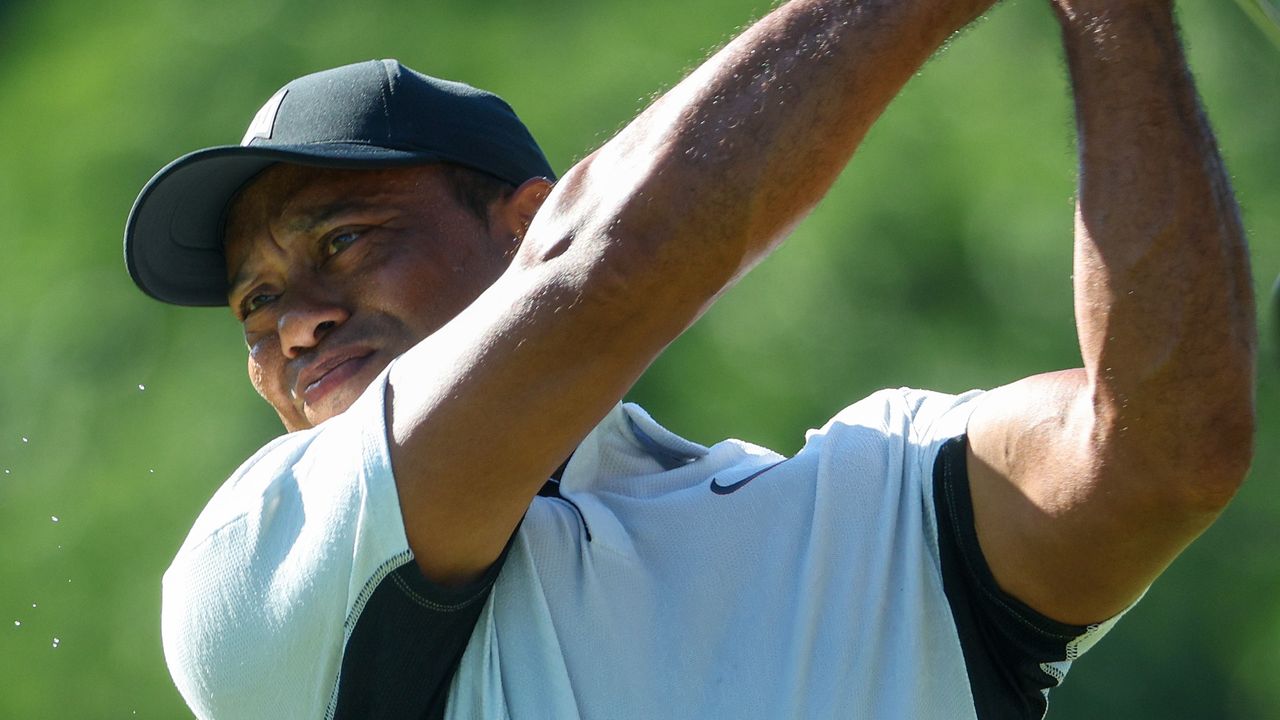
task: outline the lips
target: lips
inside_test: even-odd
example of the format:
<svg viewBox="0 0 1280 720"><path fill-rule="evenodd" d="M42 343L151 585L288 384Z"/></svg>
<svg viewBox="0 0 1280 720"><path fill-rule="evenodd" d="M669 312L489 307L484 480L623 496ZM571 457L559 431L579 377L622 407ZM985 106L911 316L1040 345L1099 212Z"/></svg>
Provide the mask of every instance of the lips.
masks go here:
<svg viewBox="0 0 1280 720"><path fill-rule="evenodd" d="M301 397L307 405L314 405L359 373L365 366L375 352L369 348L350 348L330 352L317 359L302 369L295 384L293 394L295 398Z"/></svg>

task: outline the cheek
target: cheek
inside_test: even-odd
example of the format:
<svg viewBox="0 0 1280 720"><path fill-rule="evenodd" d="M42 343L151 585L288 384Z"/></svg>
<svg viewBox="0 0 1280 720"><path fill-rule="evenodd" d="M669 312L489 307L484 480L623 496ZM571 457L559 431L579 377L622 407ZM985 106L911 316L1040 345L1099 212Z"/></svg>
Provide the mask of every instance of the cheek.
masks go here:
<svg viewBox="0 0 1280 720"><path fill-rule="evenodd" d="M293 430L306 425L299 411L295 406L288 392L284 387L282 378L283 361L278 352L271 352L269 341L260 341L250 348L247 360L247 369L251 383L260 396L271 405L289 430Z"/></svg>
<svg viewBox="0 0 1280 720"><path fill-rule="evenodd" d="M451 253L433 262L420 262L412 271L412 277L402 278L403 287L407 288L406 299L419 309L431 309L448 319L468 306L486 289L498 279L507 266L507 259L497 252L490 252L491 248L481 245L478 241L463 251Z"/></svg>
<svg viewBox="0 0 1280 720"><path fill-rule="evenodd" d="M247 359L247 368L249 377L252 385L258 393L264 397L264 399L269 399L267 387L267 372L261 362L261 355L263 354L255 349L251 349Z"/></svg>

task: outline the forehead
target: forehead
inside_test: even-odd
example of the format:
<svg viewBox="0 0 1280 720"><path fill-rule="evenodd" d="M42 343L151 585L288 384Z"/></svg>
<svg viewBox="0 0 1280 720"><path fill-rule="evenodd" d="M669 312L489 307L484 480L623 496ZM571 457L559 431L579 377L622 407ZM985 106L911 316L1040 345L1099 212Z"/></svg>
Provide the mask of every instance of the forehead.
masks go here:
<svg viewBox="0 0 1280 720"><path fill-rule="evenodd" d="M440 167L432 165L364 170L321 168L278 163L262 172L235 196L228 209L224 237L228 271L240 264L256 239L261 238L271 230L290 230L303 231L345 211L408 204L420 205L429 195L442 191L444 182Z"/></svg>

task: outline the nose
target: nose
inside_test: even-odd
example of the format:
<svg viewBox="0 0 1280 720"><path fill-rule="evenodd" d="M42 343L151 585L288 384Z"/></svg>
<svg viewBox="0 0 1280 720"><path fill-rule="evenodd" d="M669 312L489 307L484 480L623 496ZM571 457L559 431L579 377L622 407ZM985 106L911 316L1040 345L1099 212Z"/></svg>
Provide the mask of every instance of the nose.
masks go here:
<svg viewBox="0 0 1280 720"><path fill-rule="evenodd" d="M347 320L350 314L347 310L332 302L300 301L295 300L279 317L277 328L283 354L289 359L293 359L315 347L328 334Z"/></svg>

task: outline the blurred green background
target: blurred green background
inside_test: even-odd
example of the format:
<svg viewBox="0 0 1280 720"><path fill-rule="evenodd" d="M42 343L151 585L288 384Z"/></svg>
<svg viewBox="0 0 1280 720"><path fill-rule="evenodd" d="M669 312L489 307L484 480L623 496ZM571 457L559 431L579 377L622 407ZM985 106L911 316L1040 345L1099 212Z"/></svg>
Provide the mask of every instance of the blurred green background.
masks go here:
<svg viewBox="0 0 1280 720"><path fill-rule="evenodd" d="M126 278L119 249L124 216L141 185L168 160L197 147L237 142L254 111L277 87L296 75L363 59L395 56L414 68L496 90L519 110L561 172L607 138L649 101L769 5L761 0L651 0L647 2L311 0L0 1L0 189L3 370L0 410L0 718L177 718L189 716L167 676L159 640L159 578L200 508L225 476L280 428L247 384L239 329L227 311L170 308L145 299ZM1078 365L1069 293L1074 134L1055 25L1043 1L1020 0L1003 4L930 63L879 123L831 195L789 242L662 357L631 394L671 428L704 443L734 435L792 453L808 428L874 389L902 385L953 391L998 385L1031 373ZM1265 310L1258 455L1250 480L1221 521L1184 555L1105 642L1080 662L1053 699L1049 718L1280 718L1280 492L1273 483L1280 466L1280 395L1271 311ZM1213 117L1253 242L1255 281L1264 301L1280 264L1280 53L1233 3L1187 1L1180 15L1205 103Z"/></svg>

